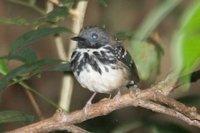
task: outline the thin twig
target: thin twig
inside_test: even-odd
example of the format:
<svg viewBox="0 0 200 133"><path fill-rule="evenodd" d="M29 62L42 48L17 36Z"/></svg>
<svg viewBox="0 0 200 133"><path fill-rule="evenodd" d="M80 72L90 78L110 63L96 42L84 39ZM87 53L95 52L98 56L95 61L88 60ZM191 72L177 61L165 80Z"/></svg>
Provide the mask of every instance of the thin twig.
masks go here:
<svg viewBox="0 0 200 133"><path fill-rule="evenodd" d="M67 60L67 55L65 51L63 40L60 35L61 34L57 34L54 38L54 39L58 53L60 59L65 60ZM67 126L63 125L64 126L59 129L62 130L66 130L70 132L77 133L88 133L87 131L74 125ZM47 6L46 11L47 13L51 12L54 8L53 4L57 4L55 3L56 1L58 5L59 1L55 0L50 0L48 1L47 2ZM64 77L62 81L62 87L64 88L68 87L68 84L66 84L65 77ZM69 109L70 104L69 102L68 110L65 110L65 108L60 107L66 111L70 110ZM65 95L68 100L69 100L68 95ZM66 93L71 95L72 92L71 92Z"/></svg>
<svg viewBox="0 0 200 133"><path fill-rule="evenodd" d="M21 82L21 85L28 90L33 93L37 95L49 104L56 108L56 109L61 108L59 106L48 98L43 95L34 89L29 86L23 82Z"/></svg>
<svg viewBox="0 0 200 133"><path fill-rule="evenodd" d="M42 120L44 119L44 117L40 108L39 107L38 102L37 104L36 100L33 95L29 90L25 89L25 92L31 102L32 105L39 119Z"/></svg>
<svg viewBox="0 0 200 133"><path fill-rule="evenodd" d="M19 81L17 80L19 79L12 79L16 82L20 83L18 84L21 85L24 89L24 90L32 105L34 110L35 110L35 111L37 115L40 120L44 120L42 119L44 118L42 112L39 107L38 102L37 104L36 100L30 90L31 88L22 81L17 82Z"/></svg>
<svg viewBox="0 0 200 133"><path fill-rule="evenodd" d="M73 78L69 75L65 75L63 78L61 90L60 94L60 98L59 105L63 108L68 111L70 110L70 106L72 94L73 88ZM72 15L73 19L72 29L73 33L78 34L78 33L82 27L86 10L88 1L79 1L77 6L76 9L74 9L70 10L71 15ZM70 41L69 46L68 53L66 57L67 57L67 60L70 60L71 55L73 50L75 49L76 43L74 41ZM76 13L75 14L71 13L72 12Z"/></svg>

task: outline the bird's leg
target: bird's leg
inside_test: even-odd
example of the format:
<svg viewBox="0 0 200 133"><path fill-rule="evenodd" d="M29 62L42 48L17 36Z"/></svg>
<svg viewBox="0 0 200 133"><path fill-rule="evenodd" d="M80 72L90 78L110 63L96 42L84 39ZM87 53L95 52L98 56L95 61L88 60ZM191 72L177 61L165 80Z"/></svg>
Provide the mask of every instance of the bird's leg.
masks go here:
<svg viewBox="0 0 200 133"><path fill-rule="evenodd" d="M92 103L92 101L97 93L95 91L93 94L88 101L87 100L86 106L89 105L93 104Z"/></svg>
<svg viewBox="0 0 200 133"><path fill-rule="evenodd" d="M137 87L133 87L134 89L133 91L131 88L130 93L131 94L135 93L137 95L141 90L141 89Z"/></svg>
<svg viewBox="0 0 200 133"><path fill-rule="evenodd" d="M92 101L97 93L95 91L93 94L87 102L85 106L84 107L84 112L87 113L87 110L92 103Z"/></svg>
<svg viewBox="0 0 200 133"><path fill-rule="evenodd" d="M109 95L108 99L111 99L112 95L110 92Z"/></svg>
<svg viewBox="0 0 200 133"><path fill-rule="evenodd" d="M117 93L114 97L114 99L116 99L120 97L121 95L120 88Z"/></svg>

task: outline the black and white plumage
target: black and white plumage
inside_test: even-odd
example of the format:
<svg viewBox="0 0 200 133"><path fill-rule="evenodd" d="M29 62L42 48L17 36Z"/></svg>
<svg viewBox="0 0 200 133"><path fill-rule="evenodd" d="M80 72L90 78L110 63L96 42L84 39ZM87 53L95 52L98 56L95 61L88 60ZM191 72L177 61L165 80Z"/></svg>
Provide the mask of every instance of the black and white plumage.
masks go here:
<svg viewBox="0 0 200 133"><path fill-rule="evenodd" d="M129 53L124 48L119 41L115 40L110 34L103 29L95 26L91 27L87 27L82 29L77 37L73 37L72 40L78 41L78 46L74 51L71 57L71 67L74 74L76 78L83 87L88 89L94 92L101 93L108 93L116 89L126 86L136 85L140 81L138 76L136 67Z"/></svg>

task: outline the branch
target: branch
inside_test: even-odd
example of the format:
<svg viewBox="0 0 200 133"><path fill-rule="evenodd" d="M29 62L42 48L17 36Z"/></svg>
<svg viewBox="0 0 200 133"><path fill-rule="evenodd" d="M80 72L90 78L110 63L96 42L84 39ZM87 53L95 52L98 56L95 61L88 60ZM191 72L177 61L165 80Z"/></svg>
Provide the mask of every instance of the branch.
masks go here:
<svg viewBox="0 0 200 133"><path fill-rule="evenodd" d="M165 94L166 94L164 90L172 87L174 82L173 82L169 77L164 80L160 82L154 86L148 89L144 90L135 91L135 92L131 91L130 93L126 94L123 95L118 98L109 99L107 100L101 101L95 104L93 104L85 111L84 109L72 112L72 113L67 114L61 111L56 112L55 115L45 120L17 129L10 132L10 133L27 132L47 132L61 129L61 127L66 126L71 126L69 125L80 123L89 119L91 119L95 117L106 115L111 112L125 107L131 106L135 106L135 107L139 106L148 109L153 110L151 111L162 113L171 116L176 117L176 118L184 121L190 125L192 125L200 128L200 116L197 112L196 108L194 107L189 107L175 100L164 95ZM165 85L161 87L160 85ZM159 90L162 88L162 91Z"/></svg>
<svg viewBox="0 0 200 133"><path fill-rule="evenodd" d="M59 0L47 0L53 4L57 5L58 7L60 2L59 1Z"/></svg>

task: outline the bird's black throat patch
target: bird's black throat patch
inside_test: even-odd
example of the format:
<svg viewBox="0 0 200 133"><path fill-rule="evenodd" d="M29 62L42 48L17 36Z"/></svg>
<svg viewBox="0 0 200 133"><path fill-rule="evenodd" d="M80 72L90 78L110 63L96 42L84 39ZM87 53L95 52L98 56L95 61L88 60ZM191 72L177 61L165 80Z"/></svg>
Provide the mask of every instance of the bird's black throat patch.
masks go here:
<svg viewBox="0 0 200 133"><path fill-rule="evenodd" d="M71 65L72 71L76 73L78 75L80 75L81 71L83 71L85 69L89 72L90 72L88 68L86 67L90 66L92 69L100 74L102 74L102 69L104 69L108 72L109 71L107 67L108 66L112 64L116 64L117 61L115 57L108 47L104 47L106 48L99 50L101 49L94 50L94 51L90 53L91 52L82 52L81 49L77 50L77 51L75 50L72 55L71 59ZM101 68L100 66L105 66Z"/></svg>

